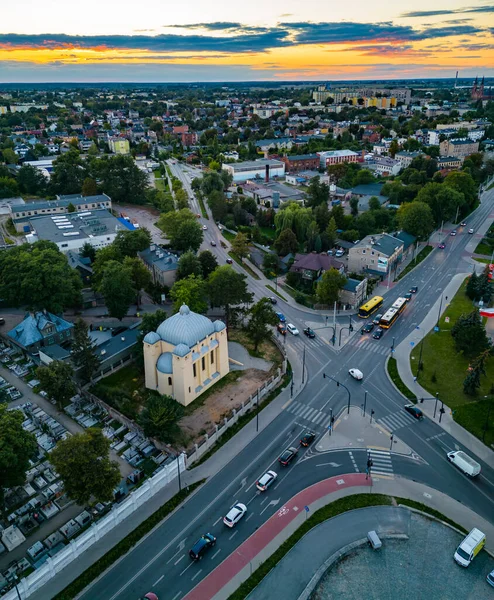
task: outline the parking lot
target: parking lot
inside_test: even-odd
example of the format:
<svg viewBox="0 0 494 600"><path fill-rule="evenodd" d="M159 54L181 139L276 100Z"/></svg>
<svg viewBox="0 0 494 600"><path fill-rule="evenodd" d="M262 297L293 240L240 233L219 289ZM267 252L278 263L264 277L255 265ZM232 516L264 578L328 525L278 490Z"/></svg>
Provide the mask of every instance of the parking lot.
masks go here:
<svg viewBox="0 0 494 600"><path fill-rule="evenodd" d="M140 227L146 228L150 231L153 243L164 243L165 241L162 231L156 227L155 223L158 221L160 213L157 209L140 207L135 205L115 205L113 209L120 213L124 213L132 220L138 221Z"/></svg>

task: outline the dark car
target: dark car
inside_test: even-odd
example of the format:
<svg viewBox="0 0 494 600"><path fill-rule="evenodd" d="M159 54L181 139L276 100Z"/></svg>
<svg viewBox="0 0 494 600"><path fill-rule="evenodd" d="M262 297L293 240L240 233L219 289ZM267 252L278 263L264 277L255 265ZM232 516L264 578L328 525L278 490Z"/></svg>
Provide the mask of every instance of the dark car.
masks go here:
<svg viewBox="0 0 494 600"><path fill-rule="evenodd" d="M310 431L307 431L302 438L301 437L300 444L304 447L308 447L314 440L316 436L314 432Z"/></svg>
<svg viewBox="0 0 494 600"><path fill-rule="evenodd" d="M379 325L379 323L381 319L383 316L383 314L377 314L375 318L373 319L372 323L375 325Z"/></svg>
<svg viewBox="0 0 494 600"><path fill-rule="evenodd" d="M423 414L421 410L413 404L408 404L404 406L405 410L414 417L419 420L423 419Z"/></svg>
<svg viewBox="0 0 494 600"><path fill-rule="evenodd" d="M286 318L283 313L280 312L276 313L276 314L281 324L282 323L286 323Z"/></svg>
<svg viewBox="0 0 494 600"><path fill-rule="evenodd" d="M409 292L413 294L417 293L418 289L418 286L412 286L409 291Z"/></svg>
<svg viewBox="0 0 494 600"><path fill-rule="evenodd" d="M460 226L465 227L466 226L466 222L462 222L461 221Z"/></svg>
<svg viewBox="0 0 494 600"><path fill-rule="evenodd" d="M384 330L383 329L378 327L375 332L374 332L372 337L375 339L380 339L382 336L384 332Z"/></svg>
<svg viewBox="0 0 494 600"><path fill-rule="evenodd" d="M215 546L216 542L216 538L210 533L206 533L197 541L189 552L189 556L194 560L201 560L205 552L210 548Z"/></svg>
<svg viewBox="0 0 494 600"><path fill-rule="evenodd" d="M294 459L298 452L297 448L293 447L289 447L281 454L278 460L282 466L288 466L292 461Z"/></svg>
<svg viewBox="0 0 494 600"><path fill-rule="evenodd" d="M216 247L217 243L216 245L216 241L212 240L211 240L210 244L212 245L210 246Z"/></svg>
<svg viewBox="0 0 494 600"><path fill-rule="evenodd" d="M445 245L446 244L442 243L438 245L439 249L445 249Z"/></svg>
<svg viewBox="0 0 494 600"><path fill-rule="evenodd" d="M367 322L361 330L361 334L369 333L373 330L375 325L374 324L373 322L369 322L368 324Z"/></svg>
<svg viewBox="0 0 494 600"><path fill-rule="evenodd" d="M233 260L231 258L227 258L226 261L227 264L233 264Z"/></svg>
<svg viewBox="0 0 494 600"><path fill-rule="evenodd" d="M270 302L274 305L277 304L277 299L274 297L269 297Z"/></svg>
<svg viewBox="0 0 494 600"><path fill-rule="evenodd" d="M315 334L313 330L309 327L308 327L303 330L304 333L307 337L312 339L315 338Z"/></svg>
<svg viewBox="0 0 494 600"><path fill-rule="evenodd" d="M278 323L277 328L278 332L282 334L282 335L286 335L287 331L286 326L284 323Z"/></svg>
<svg viewBox="0 0 494 600"><path fill-rule="evenodd" d="M404 295L404 297L407 301L408 303L412 298L412 293L409 292Z"/></svg>

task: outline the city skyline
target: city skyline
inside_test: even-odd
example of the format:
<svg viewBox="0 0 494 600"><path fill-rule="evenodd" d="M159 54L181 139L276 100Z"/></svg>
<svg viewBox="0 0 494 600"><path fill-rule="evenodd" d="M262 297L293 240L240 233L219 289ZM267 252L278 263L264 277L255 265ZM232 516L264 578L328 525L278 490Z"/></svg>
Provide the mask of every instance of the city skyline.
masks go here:
<svg viewBox="0 0 494 600"><path fill-rule="evenodd" d="M66 5L59 0L50 0L41 15L31 10L27 0L20 0L3 15L0 30L0 82L124 82L251 81L391 79L454 77L458 69L461 77L494 76L494 6L486 2L438 1L432 11L424 0L392 6L380 0L370 5L362 0L354 2L350 10L344 5L330 6L320 0L308 0L302 4L294 0L274 0L267 5L257 0L238 7L221 1L207 7L198 0L191 0L185 5L175 5L171 11L164 10L157 0L145 0L137 6L112 0L102 5L93 0L88 0L83 9L67 15Z"/></svg>

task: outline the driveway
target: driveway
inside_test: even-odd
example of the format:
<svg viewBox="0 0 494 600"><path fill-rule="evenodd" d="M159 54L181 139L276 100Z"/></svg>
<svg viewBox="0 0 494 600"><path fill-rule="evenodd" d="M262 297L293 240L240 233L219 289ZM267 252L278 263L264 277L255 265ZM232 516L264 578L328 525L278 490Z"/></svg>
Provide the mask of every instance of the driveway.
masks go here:
<svg viewBox="0 0 494 600"><path fill-rule="evenodd" d="M140 227L144 227L150 231L153 243L160 244L166 242L163 236L163 232L154 224L159 220L160 213L157 209L146 207L146 208L134 205L119 205L115 204L113 209L119 212L124 212L129 218L138 222Z"/></svg>

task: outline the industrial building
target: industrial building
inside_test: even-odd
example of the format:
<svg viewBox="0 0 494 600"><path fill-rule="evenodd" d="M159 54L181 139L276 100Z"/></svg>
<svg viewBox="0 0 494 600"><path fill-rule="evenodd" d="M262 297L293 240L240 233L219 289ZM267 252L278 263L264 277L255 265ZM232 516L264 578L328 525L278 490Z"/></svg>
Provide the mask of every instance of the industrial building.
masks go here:
<svg viewBox="0 0 494 600"><path fill-rule="evenodd" d="M261 159L253 161L247 161L229 164L223 164L222 168L231 174L233 178L233 183L239 183L254 179L262 179L266 181L274 177L284 177L285 173L285 165L282 161L271 159Z"/></svg>

